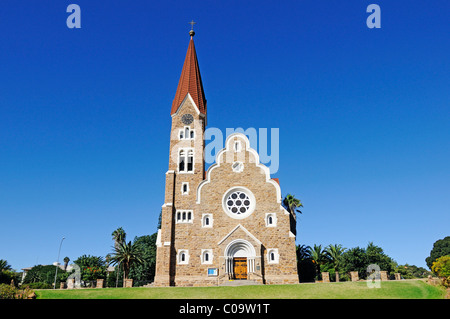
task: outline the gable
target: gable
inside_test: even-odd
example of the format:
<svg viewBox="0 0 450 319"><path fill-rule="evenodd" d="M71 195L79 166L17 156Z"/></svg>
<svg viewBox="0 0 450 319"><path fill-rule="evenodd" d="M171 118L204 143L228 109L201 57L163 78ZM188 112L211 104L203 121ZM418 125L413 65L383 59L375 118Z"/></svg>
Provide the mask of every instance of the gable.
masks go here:
<svg viewBox="0 0 450 319"><path fill-rule="evenodd" d="M236 182L234 185L230 185L229 187L234 186L248 176L248 168L254 166L260 171L264 183L270 184L273 188L273 190L276 194L276 202L281 204L281 192L280 185L275 180L271 179L269 168L260 162L258 153L250 147L250 141L243 133L234 133L229 135L225 143L225 148L218 152L216 156L216 160L214 164L210 166L206 173L206 179L200 183L197 189L197 198L196 203L200 205L202 198L202 192L205 186L211 183L216 172L223 171L224 167L229 170L231 176L233 167L231 165L234 163L241 162L244 167L241 175L234 175ZM235 149L236 143L240 143L242 150L237 152ZM253 181L247 181L251 183Z"/></svg>

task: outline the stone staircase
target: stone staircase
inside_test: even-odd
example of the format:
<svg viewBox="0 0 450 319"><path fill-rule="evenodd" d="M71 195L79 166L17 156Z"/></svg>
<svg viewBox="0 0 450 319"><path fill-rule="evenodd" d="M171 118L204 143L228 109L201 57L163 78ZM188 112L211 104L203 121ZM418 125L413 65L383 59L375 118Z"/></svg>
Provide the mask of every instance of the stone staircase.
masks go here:
<svg viewBox="0 0 450 319"><path fill-rule="evenodd" d="M262 285L262 283L260 282L255 281L251 280L230 280L218 285L221 286L230 286L234 287L237 286L256 285Z"/></svg>

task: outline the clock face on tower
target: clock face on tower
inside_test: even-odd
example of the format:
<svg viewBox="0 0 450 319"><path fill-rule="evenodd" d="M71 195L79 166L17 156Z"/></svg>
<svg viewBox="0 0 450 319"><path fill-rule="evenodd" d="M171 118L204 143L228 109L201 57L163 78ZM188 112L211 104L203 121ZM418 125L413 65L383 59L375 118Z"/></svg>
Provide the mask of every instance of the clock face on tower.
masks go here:
<svg viewBox="0 0 450 319"><path fill-rule="evenodd" d="M192 123L194 119L192 115L190 114L184 114L181 119L182 123L188 125Z"/></svg>

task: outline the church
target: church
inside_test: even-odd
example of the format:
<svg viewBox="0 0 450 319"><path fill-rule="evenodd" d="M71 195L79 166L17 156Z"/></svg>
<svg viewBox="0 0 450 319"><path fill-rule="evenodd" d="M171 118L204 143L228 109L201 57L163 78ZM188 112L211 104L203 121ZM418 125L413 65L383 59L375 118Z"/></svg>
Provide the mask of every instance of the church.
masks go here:
<svg viewBox="0 0 450 319"><path fill-rule="evenodd" d="M291 223L294 217L282 206L282 196L278 179L271 178L269 168L260 163L257 151L251 148L249 140L243 133L233 133L227 137L224 148L216 154L215 162L205 171L204 151L205 147L204 133L207 122L207 105L194 43L195 32L191 29L189 43L180 78L170 112L172 121L170 136L170 149L168 170L165 174L165 195L161 216L161 227L158 232L156 245L157 249L155 286L213 286L222 285L232 280L245 280L249 283L262 284L287 284L298 283L295 240L295 223Z"/></svg>

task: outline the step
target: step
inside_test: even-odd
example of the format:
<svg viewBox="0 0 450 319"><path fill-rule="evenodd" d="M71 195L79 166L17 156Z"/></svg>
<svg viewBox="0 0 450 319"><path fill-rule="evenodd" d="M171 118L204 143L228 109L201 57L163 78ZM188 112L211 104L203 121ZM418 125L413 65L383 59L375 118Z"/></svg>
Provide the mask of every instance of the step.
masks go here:
<svg viewBox="0 0 450 319"><path fill-rule="evenodd" d="M255 281L251 280L229 280L219 285L222 286L238 286L255 285L262 285L262 283L260 282Z"/></svg>

